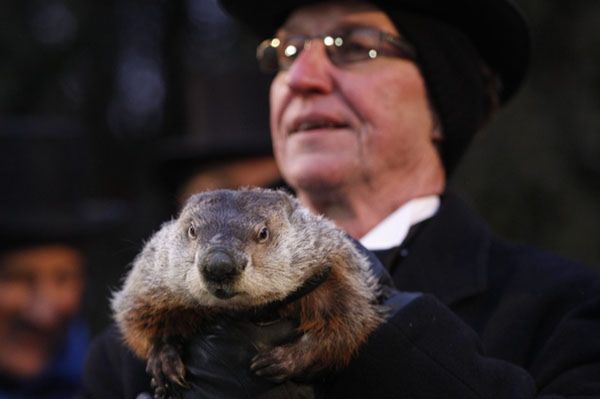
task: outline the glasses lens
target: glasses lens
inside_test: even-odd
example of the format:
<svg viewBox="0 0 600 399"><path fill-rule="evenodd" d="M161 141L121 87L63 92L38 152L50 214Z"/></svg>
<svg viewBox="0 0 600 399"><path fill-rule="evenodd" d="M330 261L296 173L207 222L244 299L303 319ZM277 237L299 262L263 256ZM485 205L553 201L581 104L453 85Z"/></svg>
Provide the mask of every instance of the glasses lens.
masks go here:
<svg viewBox="0 0 600 399"><path fill-rule="evenodd" d="M353 63L376 58L381 55L411 59L415 60L414 51L411 45L398 37L370 27L355 27L335 34L322 37L323 44L332 63L338 66L342 66ZM282 70L287 70L302 51L311 38L303 35L293 35L281 39L277 38L266 40L257 48L257 57L262 71L269 72L276 72Z"/></svg>
<svg viewBox="0 0 600 399"><path fill-rule="evenodd" d="M259 62L260 69L265 72L275 72L288 69L299 54L303 50L306 39L304 36L291 36L284 39L275 38L263 41L257 48L257 58Z"/></svg>
<svg viewBox="0 0 600 399"><path fill-rule="evenodd" d="M343 65L368 59L377 57L377 50L380 46L380 37L378 31L366 28L355 28L334 36L327 47L330 57L334 64L339 65Z"/></svg>
<svg viewBox="0 0 600 399"><path fill-rule="evenodd" d="M279 52L279 66L280 70L285 70L289 68L295 59L299 56L300 52L304 49L304 46L307 40L307 37L298 35L294 36L290 36L282 39L282 43L281 48Z"/></svg>
<svg viewBox="0 0 600 399"><path fill-rule="evenodd" d="M279 68L277 46L278 48L279 42L275 39L270 39L262 42L257 48L257 52L256 54L259 65L260 70L266 73L270 73L277 72Z"/></svg>

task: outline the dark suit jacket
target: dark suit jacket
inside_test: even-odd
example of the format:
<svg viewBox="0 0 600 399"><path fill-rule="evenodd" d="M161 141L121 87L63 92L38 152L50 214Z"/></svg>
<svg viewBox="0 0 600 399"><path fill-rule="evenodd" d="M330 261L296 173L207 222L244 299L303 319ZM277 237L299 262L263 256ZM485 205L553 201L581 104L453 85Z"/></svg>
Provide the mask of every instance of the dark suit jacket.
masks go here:
<svg viewBox="0 0 600 399"><path fill-rule="evenodd" d="M373 334L356 359L326 387L324 396L344 398L511 398L600 398L600 275L590 269L528 247L512 244L497 238L453 193L443 195L440 211L431 219L423 223L396 254L390 266L396 286L401 290L421 292L425 294L409 303ZM136 393L148 388L142 365L123 349L112 335L98 341L90 354L86 376L87 391L98 393L95 397L119 397L134 398ZM111 396L103 396L107 389Z"/></svg>

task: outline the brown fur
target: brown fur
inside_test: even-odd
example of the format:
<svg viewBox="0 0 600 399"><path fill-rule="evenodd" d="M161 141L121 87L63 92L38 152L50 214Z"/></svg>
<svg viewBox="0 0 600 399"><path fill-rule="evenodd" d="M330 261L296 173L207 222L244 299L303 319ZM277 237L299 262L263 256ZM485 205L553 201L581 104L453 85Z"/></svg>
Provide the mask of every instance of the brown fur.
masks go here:
<svg viewBox="0 0 600 399"><path fill-rule="evenodd" d="M328 220L311 214L292 197L280 191L244 189L239 191L221 190L197 194L190 199L177 219L167 223L151 238L135 261L122 289L113 296L112 304L116 321L127 344L138 356L149 361L149 370L158 378L161 371L170 379L182 383L181 364L176 364L180 371L174 373L157 359L164 347L173 338L184 341L197 332L217 314L236 310L255 309L284 299L311 278L330 270L328 278L312 291L278 310L280 316L300 319L299 330L304 334L296 341L259 354L255 359L256 370L263 369L262 375L286 378L345 366L368 336L383 321L383 310L377 303L378 284L369 270L367 259L357 251L351 241ZM261 236L268 229L267 239ZM274 366L265 372L265 366Z"/></svg>

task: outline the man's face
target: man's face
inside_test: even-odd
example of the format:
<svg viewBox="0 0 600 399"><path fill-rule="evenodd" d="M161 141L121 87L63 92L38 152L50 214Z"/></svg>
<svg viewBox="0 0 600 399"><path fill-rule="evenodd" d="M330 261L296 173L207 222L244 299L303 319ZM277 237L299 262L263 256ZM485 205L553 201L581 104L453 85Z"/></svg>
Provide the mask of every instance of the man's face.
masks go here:
<svg viewBox="0 0 600 399"><path fill-rule="evenodd" d="M440 135L434 125L423 80L416 65L407 59L383 56L343 66L333 65L328 58L322 41L314 40L298 57L288 70L278 72L272 84L270 96L271 110L271 127L275 154L284 178L293 187L301 191L348 187L383 185L406 180L422 167L441 166L434 141ZM398 32L386 14L370 4L355 2L329 2L300 8L291 14L276 36L296 35L319 36L331 33L349 25L373 27L398 36Z"/></svg>
<svg viewBox="0 0 600 399"><path fill-rule="evenodd" d="M84 285L82 258L78 251L66 246L54 245L34 247L5 253L0 256L0 372L22 378L34 377L47 366L65 332L67 324L79 309Z"/></svg>

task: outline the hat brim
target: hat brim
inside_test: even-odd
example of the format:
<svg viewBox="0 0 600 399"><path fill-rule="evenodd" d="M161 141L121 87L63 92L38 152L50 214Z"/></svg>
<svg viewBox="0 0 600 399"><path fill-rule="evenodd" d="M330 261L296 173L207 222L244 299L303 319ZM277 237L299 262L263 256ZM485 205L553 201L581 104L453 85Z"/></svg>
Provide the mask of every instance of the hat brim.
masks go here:
<svg viewBox="0 0 600 399"><path fill-rule="evenodd" d="M531 37L527 22L523 14L512 1L507 0L372 0L370 2L387 12L402 11L424 14L439 19L463 32L474 44L481 57L499 77L502 83L500 98L503 103L513 96L521 85L528 69L531 49ZM299 7L320 2L319 0L257 0L250 2L246 0L219 0L224 10L258 36L264 38L272 35L282 25L293 10Z"/></svg>
<svg viewBox="0 0 600 399"><path fill-rule="evenodd" d="M127 219L128 208L125 202L117 200L87 200L77 204L65 204L59 207L55 206L49 210L41 207L19 207L15 209L5 209L0 212L0 251L40 245L50 243L61 243L73 245L80 245L108 234L123 226Z"/></svg>

